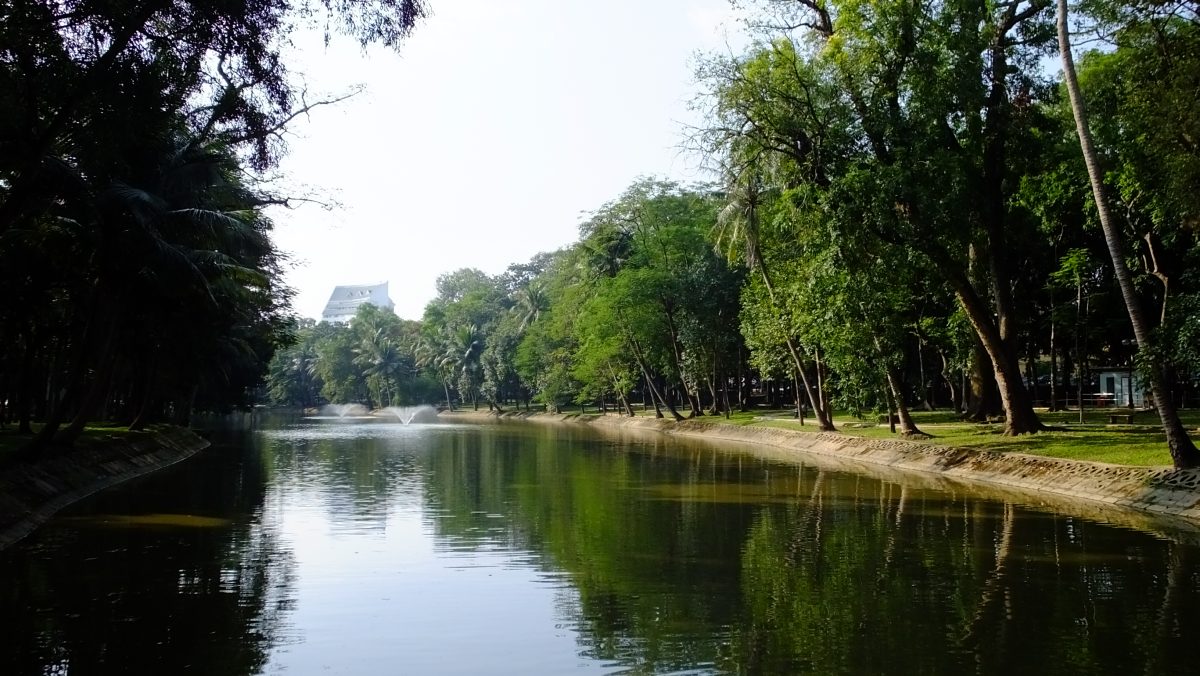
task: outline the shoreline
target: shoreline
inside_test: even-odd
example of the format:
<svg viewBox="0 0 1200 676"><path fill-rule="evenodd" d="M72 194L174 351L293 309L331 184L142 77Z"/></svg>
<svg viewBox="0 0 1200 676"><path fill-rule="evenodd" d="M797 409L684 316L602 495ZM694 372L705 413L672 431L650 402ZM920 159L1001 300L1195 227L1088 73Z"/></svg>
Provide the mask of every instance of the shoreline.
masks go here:
<svg viewBox="0 0 1200 676"><path fill-rule="evenodd" d="M68 453L51 455L32 462L19 462L0 470L0 551L27 536L64 508L105 489L168 467L188 458L209 447L210 443L190 430L172 427L152 431L132 439L115 437Z"/></svg>
<svg viewBox="0 0 1200 676"><path fill-rule="evenodd" d="M1012 453L939 446L900 439L870 439L831 433L808 432L766 427L608 415L470 411L446 412L439 414L442 419L517 421L584 425L600 429L639 431L713 441L735 442L753 447L755 453L784 461L831 460L851 471L872 468L911 477L933 478L946 485L981 487L1013 497L1056 503L1069 511L1104 512L1103 519L1137 523L1144 519L1119 517L1116 512L1175 522L1183 529L1200 531L1200 469L1125 466Z"/></svg>

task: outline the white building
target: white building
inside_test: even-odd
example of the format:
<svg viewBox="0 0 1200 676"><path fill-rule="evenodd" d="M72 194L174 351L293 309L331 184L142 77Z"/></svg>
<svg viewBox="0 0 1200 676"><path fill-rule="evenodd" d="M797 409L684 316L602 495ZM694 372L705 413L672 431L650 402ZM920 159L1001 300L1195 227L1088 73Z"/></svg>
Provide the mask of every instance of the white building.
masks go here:
<svg viewBox="0 0 1200 676"><path fill-rule="evenodd" d="M364 285L347 285L335 287L322 313L322 321L337 323L346 323L352 319L361 305L367 303L394 312L394 304L388 294L388 282Z"/></svg>
<svg viewBox="0 0 1200 676"><path fill-rule="evenodd" d="M1105 405L1119 407L1131 405L1136 408L1145 408L1146 400L1144 386L1127 368L1123 369L1109 367L1096 370L1099 385L1098 402L1103 401Z"/></svg>

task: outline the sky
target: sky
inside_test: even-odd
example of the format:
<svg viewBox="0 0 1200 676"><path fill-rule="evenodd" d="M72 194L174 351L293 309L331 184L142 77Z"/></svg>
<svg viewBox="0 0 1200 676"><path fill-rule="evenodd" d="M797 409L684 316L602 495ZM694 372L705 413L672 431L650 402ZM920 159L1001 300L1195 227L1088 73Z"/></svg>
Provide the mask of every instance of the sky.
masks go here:
<svg viewBox="0 0 1200 676"><path fill-rule="evenodd" d="M697 158L680 150L689 124L700 122L690 105L699 90L694 74L698 53L729 52L732 44L745 43L727 0L613 0L605 3L564 0L429 0L433 13L398 50L363 49L350 40L336 39L328 48L319 34L297 36L288 66L305 83L310 101L363 86L366 91L337 105L318 107L291 128L290 152L281 165L289 190L341 205L331 211L309 203L272 212L277 243L292 259L286 282L297 291L293 305L301 316L317 318L335 285L388 281L398 316L418 320L440 274L471 266L496 275L511 264L574 242L582 215L615 198L640 175L687 181L706 180Z"/></svg>

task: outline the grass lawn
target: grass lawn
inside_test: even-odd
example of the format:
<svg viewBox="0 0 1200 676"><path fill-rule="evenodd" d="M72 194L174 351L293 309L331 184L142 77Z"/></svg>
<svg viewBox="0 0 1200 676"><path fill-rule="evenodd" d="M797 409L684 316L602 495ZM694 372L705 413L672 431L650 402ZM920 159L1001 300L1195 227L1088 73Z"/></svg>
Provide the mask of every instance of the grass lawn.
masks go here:
<svg viewBox="0 0 1200 676"><path fill-rule="evenodd" d="M1021 437L1005 437L1001 423L980 424L964 422L949 411L914 412L913 417L920 429L933 437L925 443L996 451L1018 452L1027 454L1128 465L1170 465L1171 461L1156 413L1139 410L1132 425L1108 425L1109 413L1125 413L1124 409L1099 409L1085 411L1084 423L1080 424L1078 411L1056 412L1038 411L1042 421L1059 429ZM696 420L739 425L759 425L808 431L817 431L809 419L803 427L793 418L791 410L736 412L727 420L722 417L703 417ZM836 414L835 423L842 434L866 438L895 438L886 424L875 424L876 417L859 420L847 414ZM1200 409L1180 412L1194 439L1200 438L1195 431L1200 425Z"/></svg>
<svg viewBox="0 0 1200 676"><path fill-rule="evenodd" d="M76 447L84 447L90 444L101 442L113 437L134 437L147 432L131 432L122 426L99 424L87 426L76 443ZM31 437L17 433L17 428L15 424L11 424L4 429L0 430L0 467L18 458L19 452L29 441ZM40 428L40 423L33 423L35 434Z"/></svg>

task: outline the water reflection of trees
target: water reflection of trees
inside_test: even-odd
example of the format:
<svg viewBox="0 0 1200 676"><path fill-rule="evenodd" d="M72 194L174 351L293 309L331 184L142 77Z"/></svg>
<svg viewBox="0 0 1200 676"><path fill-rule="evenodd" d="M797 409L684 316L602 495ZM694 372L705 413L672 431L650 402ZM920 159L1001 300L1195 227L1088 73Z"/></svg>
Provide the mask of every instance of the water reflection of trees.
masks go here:
<svg viewBox="0 0 1200 676"><path fill-rule="evenodd" d="M415 499L420 480L421 466L417 448L410 448L408 437L366 436L359 438L267 438L265 452L281 482L278 486L282 492L303 491L306 500L319 500L325 510L332 529L351 528L356 531L385 529L389 514L397 499L406 495Z"/></svg>
<svg viewBox="0 0 1200 676"><path fill-rule="evenodd" d="M4 650L0 652L0 673L256 674L264 668L269 650L283 638L295 564L261 517L265 484L261 457L215 449L177 469L173 475L142 482L89 503L69 517L74 523L60 527L52 525L33 539L0 556L0 609L0 635L4 635ZM106 527L86 521L89 514L135 514L151 512L200 515L230 520L228 526L197 528Z"/></svg>
<svg viewBox="0 0 1200 676"><path fill-rule="evenodd" d="M1186 637L1200 628L1199 579L1190 563L1192 548L1081 520L841 473L791 467L659 443L643 452L623 451L587 437L546 431L518 436L464 437L430 457L428 505L447 517L435 521L441 537L457 546L496 544L537 552L547 567L567 571L579 601L558 605L580 634L582 654L646 672L707 668L724 673L1163 673L1190 669Z"/></svg>

